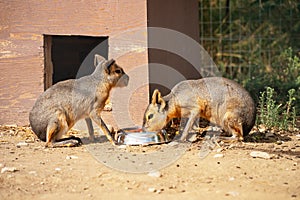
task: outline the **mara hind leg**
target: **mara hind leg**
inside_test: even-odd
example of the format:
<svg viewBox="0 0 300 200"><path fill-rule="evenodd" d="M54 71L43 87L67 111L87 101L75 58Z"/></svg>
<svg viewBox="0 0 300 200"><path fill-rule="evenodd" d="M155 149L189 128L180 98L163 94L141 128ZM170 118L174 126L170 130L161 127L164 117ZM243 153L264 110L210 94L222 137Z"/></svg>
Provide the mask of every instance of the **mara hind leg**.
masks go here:
<svg viewBox="0 0 300 200"><path fill-rule="evenodd" d="M64 135L68 132L69 128L66 118L64 114L58 114L58 117L50 121L47 127L46 140L46 147L70 147L77 146L81 144L82 144L80 138L75 137L63 138Z"/></svg>

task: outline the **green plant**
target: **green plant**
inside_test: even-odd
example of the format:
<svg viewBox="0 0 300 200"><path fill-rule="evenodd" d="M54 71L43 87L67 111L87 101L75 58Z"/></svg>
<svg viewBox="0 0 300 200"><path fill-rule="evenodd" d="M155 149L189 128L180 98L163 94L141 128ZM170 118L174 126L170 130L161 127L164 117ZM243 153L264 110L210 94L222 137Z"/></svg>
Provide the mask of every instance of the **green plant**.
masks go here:
<svg viewBox="0 0 300 200"><path fill-rule="evenodd" d="M289 96L286 96L289 90L294 89L293 97L295 98L293 101L295 105L295 112L299 115L300 103L300 60L298 56L294 55L292 50L293 49L289 48L284 51L276 58L272 64L272 69L270 72L264 71L260 71L260 68L253 68L252 74L248 79L238 81L243 84L253 97L256 102L260 101L259 94L265 90L265 86L268 86L274 89L274 93L276 93L273 98L277 102L283 105L289 101Z"/></svg>
<svg viewBox="0 0 300 200"><path fill-rule="evenodd" d="M281 104L278 105L275 101L274 98L274 89L270 87L268 87L267 86L266 91L261 92L260 100L259 105L259 113L260 111L259 118L259 123L263 124L268 128L278 126L279 120L279 109L281 106Z"/></svg>
<svg viewBox="0 0 300 200"><path fill-rule="evenodd" d="M258 113L259 113L257 117L257 124L264 124L268 129L273 128L278 128L282 130L289 130L289 128L295 129L296 114L296 110L294 106L293 107L294 102L296 99L294 95L295 95L295 89L290 89L288 92L288 100L284 105L275 101L275 91L272 87L267 87L261 94L259 98Z"/></svg>
<svg viewBox="0 0 300 200"><path fill-rule="evenodd" d="M288 100L286 104L286 108L283 112L283 117L281 124L280 123L282 129L287 130L288 128L289 122L294 130L296 118L295 107L292 106L293 102L297 99L294 97L295 91L295 89L290 89L288 92Z"/></svg>

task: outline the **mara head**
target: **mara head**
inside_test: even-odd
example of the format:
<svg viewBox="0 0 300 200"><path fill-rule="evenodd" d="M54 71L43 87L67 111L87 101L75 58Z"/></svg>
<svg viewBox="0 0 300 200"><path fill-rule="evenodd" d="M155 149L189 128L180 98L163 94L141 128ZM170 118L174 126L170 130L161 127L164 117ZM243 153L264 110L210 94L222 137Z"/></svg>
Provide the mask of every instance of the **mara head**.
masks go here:
<svg viewBox="0 0 300 200"><path fill-rule="evenodd" d="M166 101L161 97L161 93L156 89L153 93L151 102L148 106L144 114L143 126L143 130L146 131L158 131L165 127L167 123Z"/></svg>
<svg viewBox="0 0 300 200"><path fill-rule="evenodd" d="M115 87L126 87L128 84L129 80L129 76L124 72L123 68L122 68L118 65L114 59L107 60L101 56L97 54L95 55L94 64L96 68L100 65L102 69L102 73L104 73L107 80L109 84Z"/></svg>

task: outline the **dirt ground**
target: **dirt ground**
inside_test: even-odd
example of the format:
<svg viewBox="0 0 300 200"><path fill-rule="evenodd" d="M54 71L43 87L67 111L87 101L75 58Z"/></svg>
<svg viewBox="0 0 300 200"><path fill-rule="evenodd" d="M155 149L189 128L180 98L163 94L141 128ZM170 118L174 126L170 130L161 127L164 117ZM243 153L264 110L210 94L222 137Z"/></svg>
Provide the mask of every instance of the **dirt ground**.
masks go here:
<svg viewBox="0 0 300 200"><path fill-rule="evenodd" d="M7 126L1 125L0 130L0 150L1 154L0 161L0 199L123 199L208 199L300 199L300 136L298 131L289 134L271 133L253 133L247 142L234 144L220 143L204 158L199 157L200 148L203 142L199 141L189 145L185 152L167 166L156 170L151 173L132 173L121 171L115 167L111 167L89 150L100 145L100 153L113 152L120 155L120 150L134 156L145 154L149 151L168 149L168 145L155 145L143 147L126 148L115 147L111 145L104 139L97 143L87 143L79 147L69 148L44 148L45 143L36 139L28 127ZM263 152L267 153L265 158L253 157L253 151ZM150 165L153 163L149 162L144 165Z"/></svg>

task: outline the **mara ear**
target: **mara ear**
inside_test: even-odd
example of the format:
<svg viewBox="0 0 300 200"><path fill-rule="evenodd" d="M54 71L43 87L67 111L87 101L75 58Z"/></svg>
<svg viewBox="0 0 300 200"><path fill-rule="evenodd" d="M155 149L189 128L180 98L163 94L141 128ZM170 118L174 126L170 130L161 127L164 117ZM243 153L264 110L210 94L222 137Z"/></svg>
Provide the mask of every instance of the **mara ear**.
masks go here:
<svg viewBox="0 0 300 200"><path fill-rule="evenodd" d="M158 103L158 96L160 93L158 89L155 89L153 93L151 103L154 105Z"/></svg>
<svg viewBox="0 0 300 200"><path fill-rule="evenodd" d="M97 67L98 65L106 60L105 58L98 54L95 54L94 59L94 66Z"/></svg>
<svg viewBox="0 0 300 200"><path fill-rule="evenodd" d="M160 104L159 111L161 112L165 109L166 105L166 104L165 100L161 97L161 93L159 91L158 96L158 104Z"/></svg>
<svg viewBox="0 0 300 200"><path fill-rule="evenodd" d="M105 67L108 68L115 63L115 60L113 59L108 60L105 64Z"/></svg>
<svg viewBox="0 0 300 200"><path fill-rule="evenodd" d="M103 63L102 62L102 67L108 75L109 74L111 73L111 67L115 62L115 60L113 59L111 59L107 61Z"/></svg>
<svg viewBox="0 0 300 200"><path fill-rule="evenodd" d="M154 105L160 104L158 105L160 105L159 110L161 113L166 106L166 103L164 99L161 96L161 94L158 89L155 89L152 96L152 101L150 102Z"/></svg>
<svg viewBox="0 0 300 200"><path fill-rule="evenodd" d="M115 60L113 59L108 60L105 64L104 62L104 67L107 73L110 74L111 72L111 67L115 62Z"/></svg>

